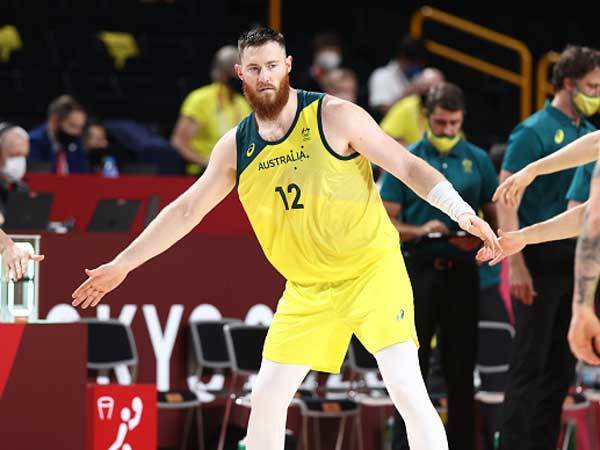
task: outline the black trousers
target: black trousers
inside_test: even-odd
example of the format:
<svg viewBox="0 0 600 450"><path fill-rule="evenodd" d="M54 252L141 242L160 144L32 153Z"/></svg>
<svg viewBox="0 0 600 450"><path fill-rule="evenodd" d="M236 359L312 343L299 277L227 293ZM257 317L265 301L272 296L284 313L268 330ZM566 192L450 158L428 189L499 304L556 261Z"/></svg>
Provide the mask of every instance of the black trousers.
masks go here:
<svg viewBox="0 0 600 450"><path fill-rule="evenodd" d="M524 251L524 256L533 280L534 288L538 294L531 306L524 305L517 300L513 300L516 324L516 333L510 369L506 389L502 417L500 450L556 450L562 404L574 375L575 360L568 347L567 334L570 321L573 284L574 242L562 241L527 247Z"/></svg>
<svg viewBox="0 0 600 450"><path fill-rule="evenodd" d="M431 258L417 258L409 256L405 259L413 288L415 308L415 322L420 345L419 356L421 371L426 379L429 369L429 362L431 354L430 342L433 335L438 332L442 368L446 382L448 394L448 417L447 432L451 450L474 450L474 400L473 373L476 357L479 284L478 269L472 257L455 259ZM398 414L394 437L394 449L399 450L409 449L404 424Z"/></svg>

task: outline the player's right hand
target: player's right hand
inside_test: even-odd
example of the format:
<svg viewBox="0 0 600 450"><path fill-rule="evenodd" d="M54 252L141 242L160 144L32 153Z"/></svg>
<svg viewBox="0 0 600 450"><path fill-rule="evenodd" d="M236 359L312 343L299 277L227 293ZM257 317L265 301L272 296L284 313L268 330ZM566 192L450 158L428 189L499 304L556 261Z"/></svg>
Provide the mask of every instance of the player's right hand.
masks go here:
<svg viewBox="0 0 600 450"><path fill-rule="evenodd" d="M534 298L537 294L534 289L532 278L528 269L523 260L512 261L509 265L509 278L511 295L516 298L524 304L529 305L533 304Z"/></svg>
<svg viewBox="0 0 600 450"><path fill-rule="evenodd" d="M530 185L535 180L536 176L530 168L526 167L511 175L503 182L502 182L495 192L492 199L494 202L500 200L508 206L516 207L517 206L526 187Z"/></svg>
<svg viewBox="0 0 600 450"><path fill-rule="evenodd" d="M489 265L493 266L497 264L507 257L520 252L527 244L521 231L504 232L500 229L498 230L499 242L502 252L494 258L487 248L484 247L480 249L475 258L480 262L490 261Z"/></svg>
<svg viewBox="0 0 600 450"><path fill-rule="evenodd" d="M84 309L90 306L95 307L106 294L120 285L124 280L128 274L128 270L113 260L92 270L85 269L85 272L88 277L72 294L72 306L80 306Z"/></svg>

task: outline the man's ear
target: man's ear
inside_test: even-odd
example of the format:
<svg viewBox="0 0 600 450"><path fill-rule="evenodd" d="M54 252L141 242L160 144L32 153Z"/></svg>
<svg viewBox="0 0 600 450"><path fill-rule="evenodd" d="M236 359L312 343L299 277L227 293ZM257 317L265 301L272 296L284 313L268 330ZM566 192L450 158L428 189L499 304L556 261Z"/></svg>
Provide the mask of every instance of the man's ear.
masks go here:
<svg viewBox="0 0 600 450"><path fill-rule="evenodd" d="M235 72L239 79L243 80L243 75L242 66L239 64L235 64L234 67Z"/></svg>

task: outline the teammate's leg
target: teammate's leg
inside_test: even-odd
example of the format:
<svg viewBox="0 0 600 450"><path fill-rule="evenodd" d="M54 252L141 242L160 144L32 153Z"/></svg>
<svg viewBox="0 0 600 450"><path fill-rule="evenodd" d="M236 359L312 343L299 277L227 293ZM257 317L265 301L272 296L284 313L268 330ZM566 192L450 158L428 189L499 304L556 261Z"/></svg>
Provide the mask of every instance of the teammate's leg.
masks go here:
<svg viewBox="0 0 600 450"><path fill-rule="evenodd" d="M285 439L285 427L288 407L295 393L310 369L310 366L282 364L263 359L259 373L255 381L251 396L251 411L248 426L246 442L247 450L283 450Z"/></svg>
<svg viewBox="0 0 600 450"><path fill-rule="evenodd" d="M392 401L405 421L410 448L418 450L448 450L448 444L443 425L440 418L432 404L428 394L420 371L417 347L411 340L384 348L375 354L382 377Z"/></svg>

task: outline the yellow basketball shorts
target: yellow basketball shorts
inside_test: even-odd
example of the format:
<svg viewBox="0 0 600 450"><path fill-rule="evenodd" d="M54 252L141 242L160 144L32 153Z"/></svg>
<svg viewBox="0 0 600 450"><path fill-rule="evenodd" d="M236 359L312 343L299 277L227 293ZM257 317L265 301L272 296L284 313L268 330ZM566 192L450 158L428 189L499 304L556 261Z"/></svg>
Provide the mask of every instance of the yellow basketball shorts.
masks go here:
<svg viewBox="0 0 600 450"><path fill-rule="evenodd" d="M412 340L419 346L414 321L414 309L411 285L400 250L376 263L357 278L339 282L306 286L288 282L278 305L264 345L263 358L283 364L309 365L315 371L339 373L353 332L372 355L389 345Z"/></svg>

